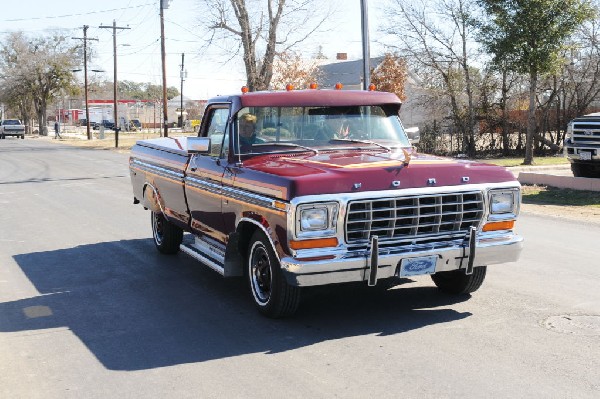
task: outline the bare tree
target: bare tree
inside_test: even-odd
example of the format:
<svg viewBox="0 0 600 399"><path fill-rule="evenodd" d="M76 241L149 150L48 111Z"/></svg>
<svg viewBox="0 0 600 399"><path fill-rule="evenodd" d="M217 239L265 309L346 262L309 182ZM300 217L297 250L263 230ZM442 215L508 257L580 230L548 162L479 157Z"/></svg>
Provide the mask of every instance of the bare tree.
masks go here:
<svg viewBox="0 0 600 399"><path fill-rule="evenodd" d="M248 88L252 91L269 89L273 75L273 65L276 54L287 52L319 29L331 13L326 3L315 0L206 0L201 4L204 26L210 33L207 40L207 47L220 43L231 60L241 53L245 67ZM317 10L324 11L317 14Z"/></svg>
<svg viewBox="0 0 600 399"><path fill-rule="evenodd" d="M3 94L10 103L19 104L23 111L30 109L28 104L33 103L40 131L46 126L46 107L60 95L76 93L78 89L72 70L78 62L75 47L69 45L65 36L57 35L28 38L21 31L9 35L0 50L0 78L4 89Z"/></svg>
<svg viewBox="0 0 600 399"><path fill-rule="evenodd" d="M385 8L390 17L384 31L393 37L394 44L390 46L406 57L409 63L418 71L426 70L437 75L442 83L442 88L450 104L454 121L464 137L463 148L471 157L475 152L475 135L476 113L474 101L473 73L475 70L473 66L474 51L471 44L475 31L473 26L474 0L442 0L435 3L423 0L390 0L390 6Z"/></svg>

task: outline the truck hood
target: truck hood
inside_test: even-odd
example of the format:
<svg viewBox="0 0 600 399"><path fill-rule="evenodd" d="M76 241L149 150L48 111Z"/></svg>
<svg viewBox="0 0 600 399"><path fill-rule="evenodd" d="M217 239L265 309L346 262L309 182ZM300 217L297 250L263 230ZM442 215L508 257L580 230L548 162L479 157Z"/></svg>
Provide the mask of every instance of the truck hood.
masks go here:
<svg viewBox="0 0 600 399"><path fill-rule="evenodd" d="M328 153L324 152L313 155L268 155L256 157L244 161L243 167L237 175L235 185L248 190L287 200L298 196L324 194L348 193L430 187L455 186L470 184L507 182L516 180L512 173L505 168L482 163L411 153L408 165L405 164L405 153L401 151L396 152L339 151Z"/></svg>

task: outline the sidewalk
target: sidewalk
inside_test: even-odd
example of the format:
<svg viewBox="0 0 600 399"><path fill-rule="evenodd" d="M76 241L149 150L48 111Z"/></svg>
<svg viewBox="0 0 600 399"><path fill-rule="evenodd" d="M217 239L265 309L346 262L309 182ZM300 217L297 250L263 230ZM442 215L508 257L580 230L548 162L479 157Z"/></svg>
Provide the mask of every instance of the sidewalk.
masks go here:
<svg viewBox="0 0 600 399"><path fill-rule="evenodd" d="M550 186L560 188L567 188L577 190L595 191L600 193L600 179L596 178L573 177L569 164L563 165L524 166L512 167L508 168L515 176L521 184Z"/></svg>

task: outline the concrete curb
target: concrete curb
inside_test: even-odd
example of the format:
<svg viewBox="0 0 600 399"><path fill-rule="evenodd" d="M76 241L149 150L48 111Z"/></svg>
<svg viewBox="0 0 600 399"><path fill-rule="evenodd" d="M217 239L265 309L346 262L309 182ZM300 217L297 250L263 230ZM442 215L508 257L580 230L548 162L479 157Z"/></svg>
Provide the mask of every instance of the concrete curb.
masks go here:
<svg viewBox="0 0 600 399"><path fill-rule="evenodd" d="M571 168L571 164L559 164L555 165L551 165L529 166L524 166L508 167L509 170L513 172L532 172L546 170L567 170Z"/></svg>
<svg viewBox="0 0 600 399"><path fill-rule="evenodd" d="M522 184L527 184L544 185L561 188L567 188L577 190L583 190L600 192L600 179L594 178L589 178L566 176L559 176L540 173L524 172L520 172L518 176L518 181Z"/></svg>

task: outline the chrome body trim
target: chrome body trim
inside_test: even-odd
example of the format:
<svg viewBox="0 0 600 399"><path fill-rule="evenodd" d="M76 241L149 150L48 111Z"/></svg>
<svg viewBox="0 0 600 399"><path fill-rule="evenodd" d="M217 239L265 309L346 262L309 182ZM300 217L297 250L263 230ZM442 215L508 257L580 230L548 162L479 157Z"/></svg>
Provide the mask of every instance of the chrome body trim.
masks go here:
<svg viewBox="0 0 600 399"><path fill-rule="evenodd" d="M180 250L186 254L206 265L223 276L224 274L224 267L208 257L198 250L196 248L182 244L180 246Z"/></svg>
<svg viewBox="0 0 600 399"><path fill-rule="evenodd" d="M211 193L223 195L229 199L233 199L262 207L283 211L281 208L277 208L274 204L278 200L243 190L222 185L213 180L205 179L201 179L193 177L185 177L185 184L190 187L206 191Z"/></svg>
<svg viewBox="0 0 600 399"><path fill-rule="evenodd" d="M158 175L162 177L171 178L175 178L183 181L185 175L180 171L170 169L150 163L134 158L131 162L131 168L136 168L140 170Z"/></svg>

